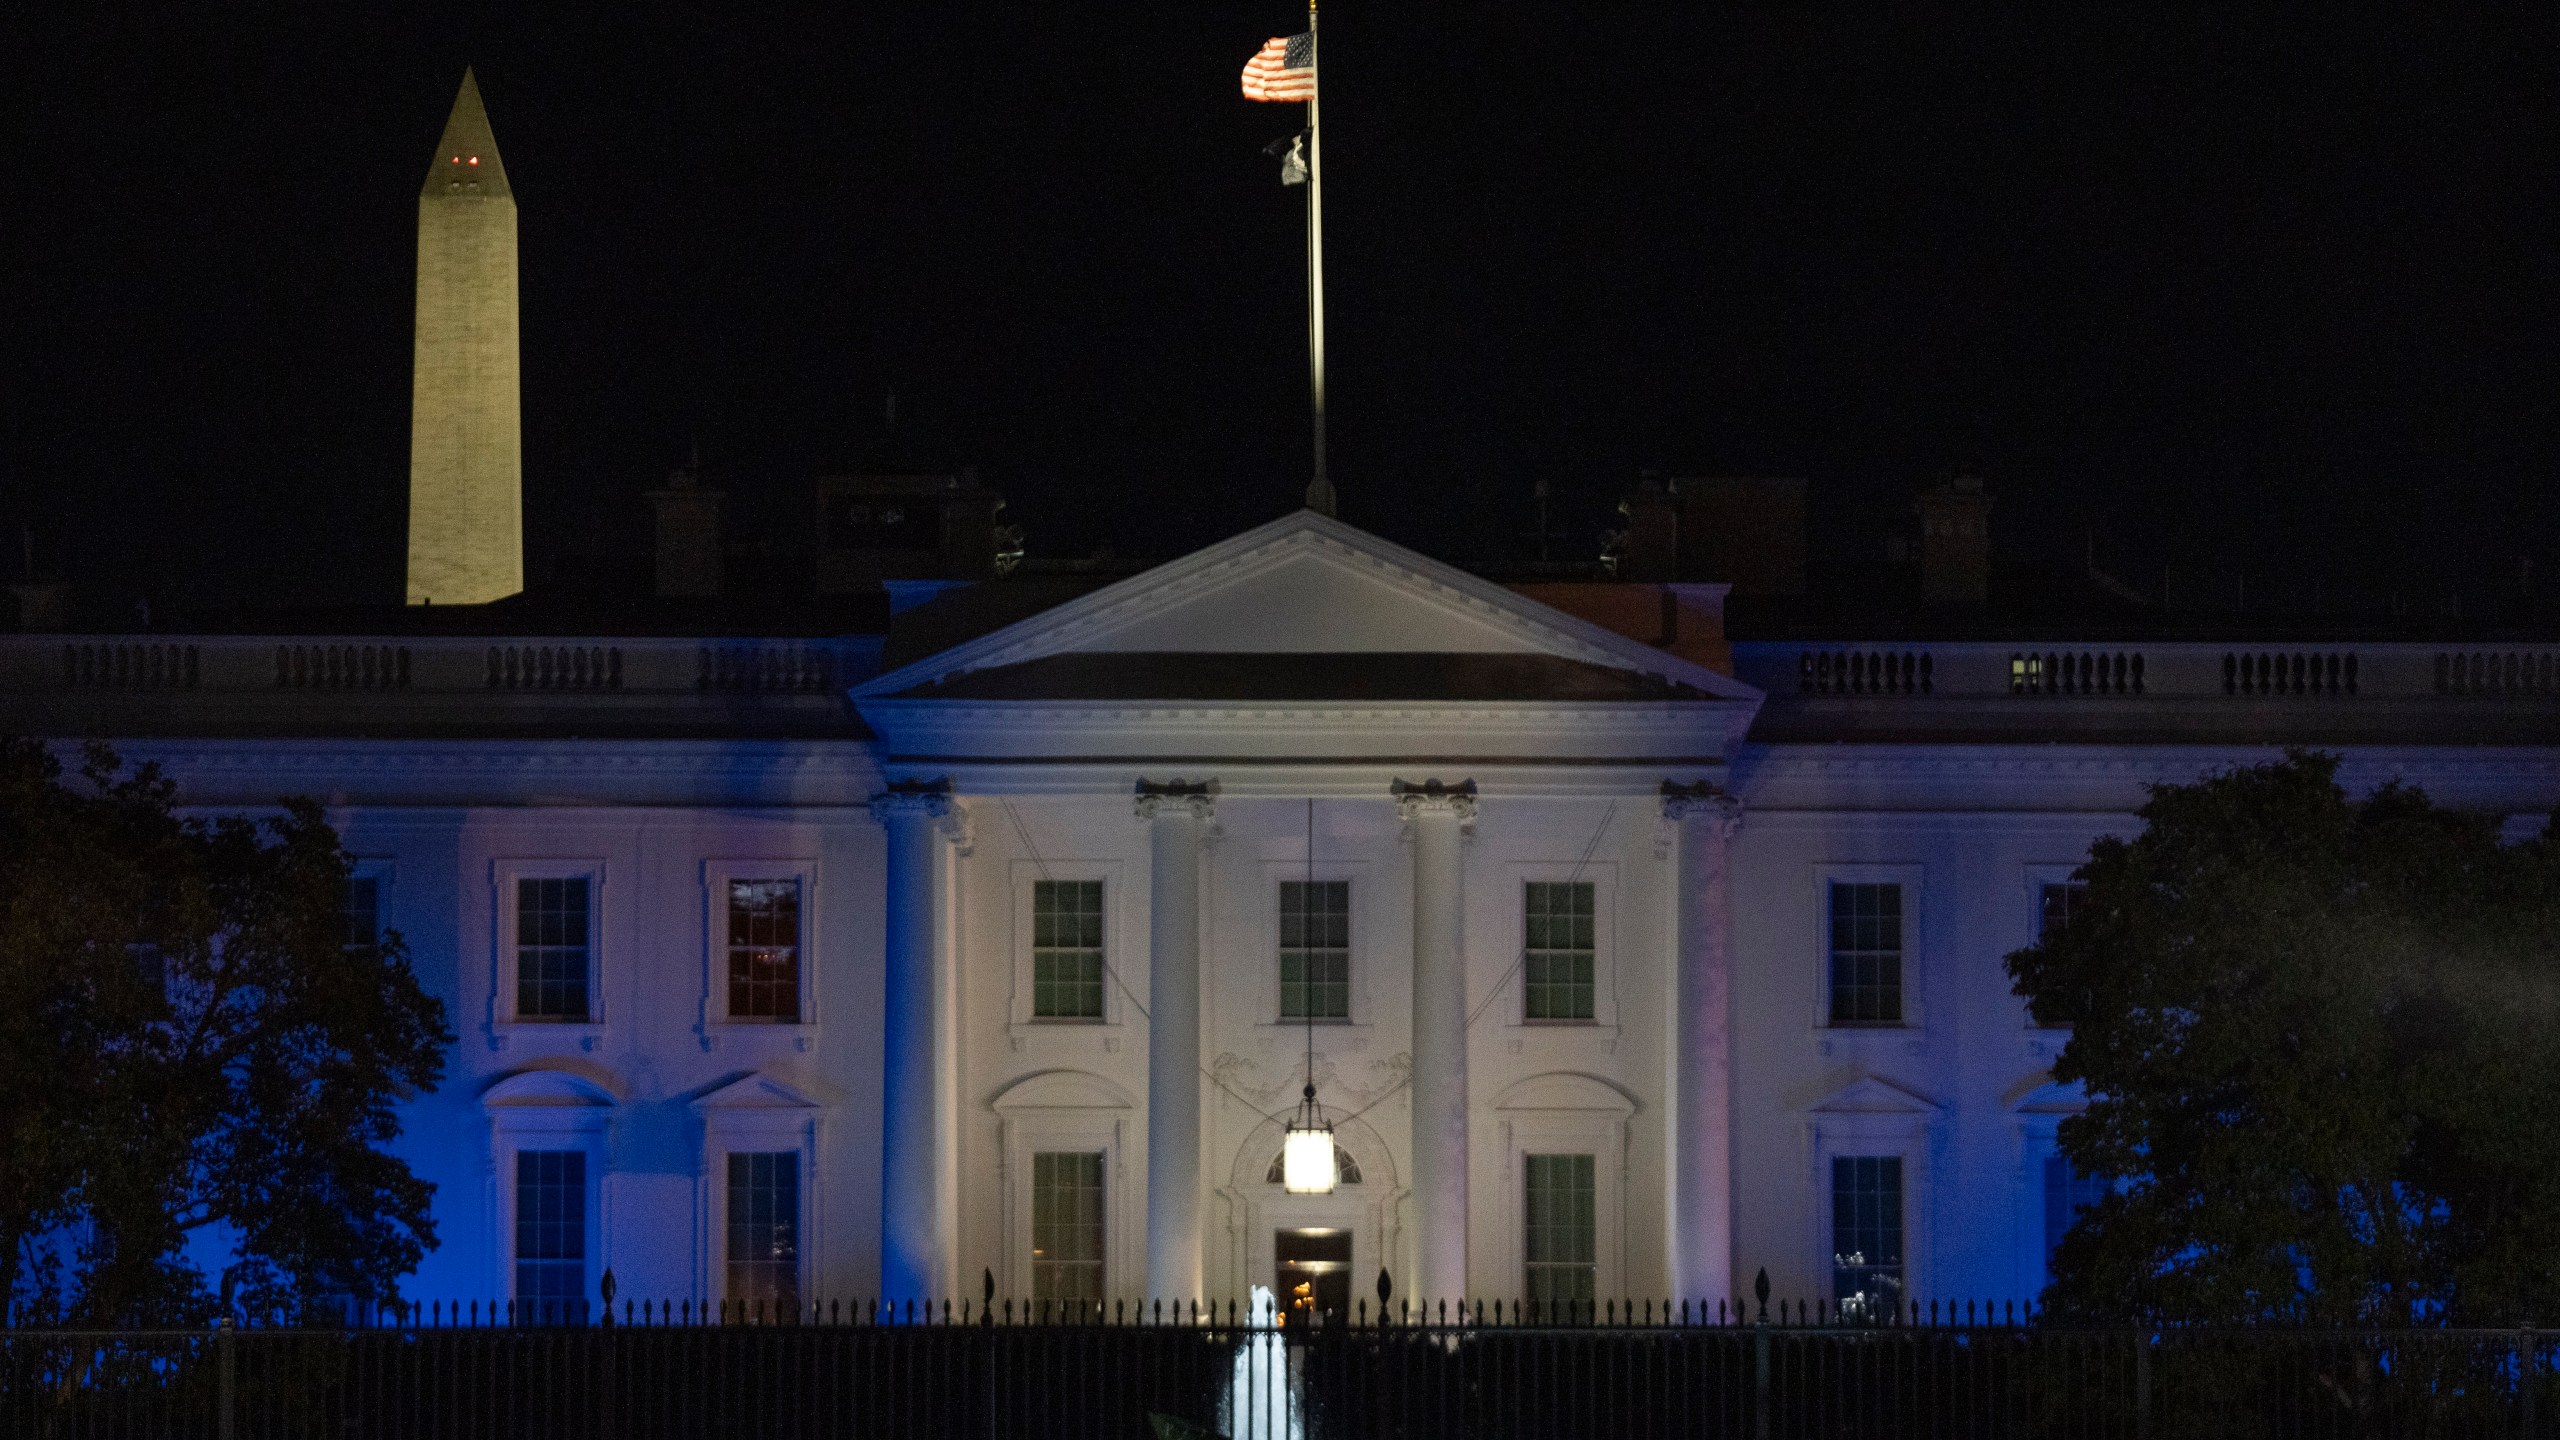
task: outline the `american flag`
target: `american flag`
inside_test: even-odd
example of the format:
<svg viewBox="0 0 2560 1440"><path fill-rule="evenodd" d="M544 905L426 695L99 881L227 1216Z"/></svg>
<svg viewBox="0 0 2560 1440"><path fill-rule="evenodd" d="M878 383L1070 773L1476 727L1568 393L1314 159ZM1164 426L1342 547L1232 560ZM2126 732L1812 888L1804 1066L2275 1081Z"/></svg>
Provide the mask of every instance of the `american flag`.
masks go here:
<svg viewBox="0 0 2560 1440"><path fill-rule="evenodd" d="M1311 100L1315 97L1316 77L1313 34L1303 33L1287 38L1272 37L1242 70L1242 91L1245 98L1256 101L1282 102Z"/></svg>

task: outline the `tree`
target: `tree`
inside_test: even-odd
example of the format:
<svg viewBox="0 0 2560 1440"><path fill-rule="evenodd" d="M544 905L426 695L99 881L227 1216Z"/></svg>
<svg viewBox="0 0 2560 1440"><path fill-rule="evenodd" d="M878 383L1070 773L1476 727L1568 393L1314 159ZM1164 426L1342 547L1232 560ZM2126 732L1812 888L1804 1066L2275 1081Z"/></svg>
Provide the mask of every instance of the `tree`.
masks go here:
<svg viewBox="0 0 2560 1440"><path fill-rule="evenodd" d="M0 739L0 1293L23 1319L89 1325L186 1322L212 1313L215 1281L187 1263L189 1240L210 1228L231 1246L240 1301L255 1316L289 1320L342 1300L381 1301L434 1243L428 1185L391 1154L399 1101L436 1085L451 1038L440 1003L419 988L397 934L350 943L343 906L351 862L315 804L289 800L274 817L195 819L177 813L173 785L150 766L125 772L111 750L92 745L75 786L40 744Z"/></svg>
<svg viewBox="0 0 2560 1440"><path fill-rule="evenodd" d="M2336 782L2336 757L2295 751L2284 760L2152 790L2138 838L2100 840L2077 876L2088 886L2068 924L2008 958L2008 970L2039 1021L2073 1025L2054 1078L2086 1087L2088 1109L2060 1126L2061 1153L2115 1191L2083 1215L2058 1248L2047 1306L2066 1316L2174 1321L2507 1325L2560 1314L2560 842L2551 830L2523 845L2501 845L2494 820L2450 811L2395 783L2353 802Z"/></svg>

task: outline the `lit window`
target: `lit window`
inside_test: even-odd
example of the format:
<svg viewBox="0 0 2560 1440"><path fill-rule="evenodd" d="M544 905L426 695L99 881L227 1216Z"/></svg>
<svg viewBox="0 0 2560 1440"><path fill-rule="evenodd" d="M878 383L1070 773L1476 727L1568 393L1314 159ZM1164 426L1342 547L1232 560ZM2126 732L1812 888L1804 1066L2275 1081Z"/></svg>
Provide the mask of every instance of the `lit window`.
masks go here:
<svg viewBox="0 0 2560 1440"><path fill-rule="evenodd" d="M1587 1304L1596 1296L1596 1158L1588 1154L1523 1154L1525 1289L1532 1304Z"/></svg>
<svg viewBox="0 0 2560 1440"><path fill-rule="evenodd" d="M1901 1301L1904 1273L1903 1162L1900 1156L1837 1156L1832 1161L1833 1296L1845 1318L1881 1318L1893 1314Z"/></svg>
<svg viewBox="0 0 2560 1440"><path fill-rule="evenodd" d="M1279 888L1280 924L1280 1014L1283 1019L1348 1019L1349 967L1348 911L1349 881L1282 881Z"/></svg>
<svg viewBox="0 0 2560 1440"><path fill-rule="evenodd" d="M579 1318L584 1298L584 1270L586 1154L576 1150L516 1152L515 1285L518 1318L528 1323L560 1323Z"/></svg>
<svg viewBox="0 0 2560 1440"><path fill-rule="evenodd" d="M519 879L517 929L517 1014L520 1018L583 1021L589 1017L589 889L587 877Z"/></svg>
<svg viewBox="0 0 2560 1440"><path fill-rule="evenodd" d="M728 1013L731 1018L794 1021L799 1019L799 947L800 891L797 879L730 881L727 902Z"/></svg>
<svg viewBox="0 0 2560 1440"><path fill-rule="evenodd" d="M1103 1297L1105 1236L1104 1217L1104 1153L1040 1152L1033 1155L1032 1200L1033 1300L1100 1301Z"/></svg>
<svg viewBox="0 0 2560 1440"><path fill-rule="evenodd" d="M1038 1018L1099 1019L1104 1015L1103 881L1036 881L1034 895L1034 1016Z"/></svg>
<svg viewBox="0 0 2560 1440"><path fill-rule="evenodd" d="M1595 1014L1595 885L1591 882L1531 882L1525 887L1524 1015L1529 1021L1590 1021Z"/></svg>
<svg viewBox="0 0 2560 1440"><path fill-rule="evenodd" d="M1830 1024L1837 1026L1894 1026L1902 1023L1902 887L1895 883L1831 883L1829 887L1830 919Z"/></svg>
<svg viewBox="0 0 2560 1440"><path fill-rule="evenodd" d="M777 1317L797 1313L799 1296L797 1242L798 1210L798 1153L789 1151L768 1153L733 1153L727 1156L727 1297L740 1303L760 1305Z"/></svg>

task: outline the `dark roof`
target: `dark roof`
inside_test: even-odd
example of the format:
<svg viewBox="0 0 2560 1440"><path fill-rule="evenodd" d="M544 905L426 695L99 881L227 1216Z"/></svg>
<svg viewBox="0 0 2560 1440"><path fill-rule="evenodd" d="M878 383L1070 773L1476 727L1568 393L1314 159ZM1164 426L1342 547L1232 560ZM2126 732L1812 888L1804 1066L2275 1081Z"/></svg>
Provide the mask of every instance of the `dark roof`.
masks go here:
<svg viewBox="0 0 2560 1440"><path fill-rule="evenodd" d="M963 674L901 692L898 698L991 700L1334 701L1486 702L1491 701L1709 701L1718 697L1659 676L1540 654L1405 652L1305 653L1090 652L1058 655Z"/></svg>

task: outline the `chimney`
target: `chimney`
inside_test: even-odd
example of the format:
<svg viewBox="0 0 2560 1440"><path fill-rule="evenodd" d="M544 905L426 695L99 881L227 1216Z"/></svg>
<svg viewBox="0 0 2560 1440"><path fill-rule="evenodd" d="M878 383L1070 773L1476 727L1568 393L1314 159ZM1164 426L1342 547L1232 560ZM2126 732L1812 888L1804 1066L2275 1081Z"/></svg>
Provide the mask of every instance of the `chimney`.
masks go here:
<svg viewBox="0 0 2560 1440"><path fill-rule="evenodd" d="M673 472L666 487L646 492L655 512L655 593L659 598L682 599L718 598L724 586L721 513L725 492L699 487L698 460Z"/></svg>
<svg viewBox="0 0 2560 1440"><path fill-rule="evenodd" d="M1728 583L1734 596L1802 596L1806 589L1806 481L1800 478L1766 477L1708 477L1675 481L1682 508L1679 543L1681 577Z"/></svg>
<svg viewBox="0 0 2560 1440"><path fill-rule="evenodd" d="M1920 519L1919 554L1923 605L1933 608L1982 609L1988 599L1988 541L1987 518L1992 502L1980 478L1967 475L1922 493L1914 507Z"/></svg>
<svg viewBox="0 0 2560 1440"><path fill-rule="evenodd" d="M32 528L26 526L21 533L21 554L24 579L9 586L18 603L18 629L25 633L62 633L67 627L68 584L58 580L40 580L36 569Z"/></svg>
<svg viewBox="0 0 2560 1440"><path fill-rule="evenodd" d="M1677 581L1681 529L1680 498L1676 485L1651 472L1645 472L1619 508L1627 520L1616 576L1617 580L1654 583Z"/></svg>

